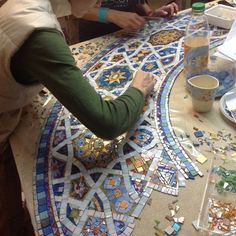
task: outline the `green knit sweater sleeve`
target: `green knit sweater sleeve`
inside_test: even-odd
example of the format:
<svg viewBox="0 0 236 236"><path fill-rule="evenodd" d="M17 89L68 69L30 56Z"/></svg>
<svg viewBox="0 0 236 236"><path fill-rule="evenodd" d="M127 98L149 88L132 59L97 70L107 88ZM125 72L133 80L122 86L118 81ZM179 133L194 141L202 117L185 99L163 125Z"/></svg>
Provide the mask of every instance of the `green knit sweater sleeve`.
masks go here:
<svg viewBox="0 0 236 236"><path fill-rule="evenodd" d="M83 76L81 72L77 67L69 48L64 39L58 31L54 30L40 30L32 33L32 34L23 45L16 53L11 60L11 70L13 75L17 82L29 85L30 83L40 82L51 91L51 92L63 105L89 129L98 136L105 139L112 139L129 130L135 123L139 117L144 105L144 97L141 91L132 87L128 88L124 94L113 100L105 101L94 89Z"/></svg>

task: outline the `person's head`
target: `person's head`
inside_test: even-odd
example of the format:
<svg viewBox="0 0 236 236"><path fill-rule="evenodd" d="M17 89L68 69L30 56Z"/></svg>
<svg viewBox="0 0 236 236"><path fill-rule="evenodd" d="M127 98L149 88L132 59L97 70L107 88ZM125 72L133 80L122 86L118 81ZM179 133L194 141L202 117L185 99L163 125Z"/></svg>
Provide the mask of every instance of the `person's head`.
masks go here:
<svg viewBox="0 0 236 236"><path fill-rule="evenodd" d="M81 17L87 13L91 8L96 7L100 7L101 3L101 0L69 0L69 1L71 5L71 10L72 14L76 17Z"/></svg>

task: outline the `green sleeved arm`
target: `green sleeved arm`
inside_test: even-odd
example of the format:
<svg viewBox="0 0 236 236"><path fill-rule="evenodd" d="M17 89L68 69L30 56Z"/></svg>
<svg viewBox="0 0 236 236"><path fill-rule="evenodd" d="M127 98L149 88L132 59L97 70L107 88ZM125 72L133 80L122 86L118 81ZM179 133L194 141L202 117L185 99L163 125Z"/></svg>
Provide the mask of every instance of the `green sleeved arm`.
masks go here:
<svg viewBox="0 0 236 236"><path fill-rule="evenodd" d="M94 89L83 76L81 72L77 67L69 48L61 34L55 30L40 30L33 33L13 57L11 61L11 70L13 75L17 82L25 84L30 84L36 82L40 82L51 91L51 92L63 105L89 129L98 136L105 139L112 139L129 130L135 123L139 117L144 105L144 97L141 91L133 87L128 88L124 94L113 100L105 101Z"/></svg>

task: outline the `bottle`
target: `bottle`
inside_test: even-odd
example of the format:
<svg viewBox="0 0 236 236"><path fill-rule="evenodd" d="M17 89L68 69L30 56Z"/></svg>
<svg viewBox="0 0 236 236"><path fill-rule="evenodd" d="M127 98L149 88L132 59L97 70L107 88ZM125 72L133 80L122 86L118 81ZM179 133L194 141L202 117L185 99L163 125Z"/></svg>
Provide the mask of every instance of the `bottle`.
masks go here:
<svg viewBox="0 0 236 236"><path fill-rule="evenodd" d="M186 29L186 34L184 40L184 73L186 81L190 78L196 75L203 74L207 70L208 64L209 52L210 34L210 30L207 18L204 14L205 4L201 2L196 3L192 4L192 15L190 19L189 23Z"/></svg>

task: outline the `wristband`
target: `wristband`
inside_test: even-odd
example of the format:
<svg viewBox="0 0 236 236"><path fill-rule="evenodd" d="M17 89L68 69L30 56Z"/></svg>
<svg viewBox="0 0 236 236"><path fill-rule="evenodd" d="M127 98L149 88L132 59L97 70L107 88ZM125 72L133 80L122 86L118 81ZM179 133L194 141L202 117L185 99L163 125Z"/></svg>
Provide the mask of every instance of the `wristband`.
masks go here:
<svg viewBox="0 0 236 236"><path fill-rule="evenodd" d="M98 10L98 21L103 23L107 23L107 14L109 9L108 8L100 7Z"/></svg>

